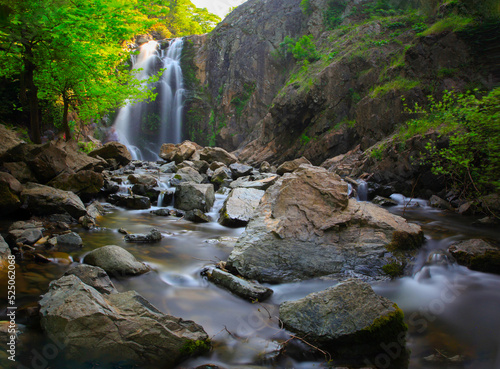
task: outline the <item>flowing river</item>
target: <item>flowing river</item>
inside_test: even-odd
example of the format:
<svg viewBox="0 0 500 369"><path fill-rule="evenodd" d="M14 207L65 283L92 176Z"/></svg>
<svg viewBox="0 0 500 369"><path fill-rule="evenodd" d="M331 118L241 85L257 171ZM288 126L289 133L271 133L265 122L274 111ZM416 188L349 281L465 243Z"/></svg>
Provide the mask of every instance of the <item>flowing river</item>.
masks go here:
<svg viewBox="0 0 500 369"><path fill-rule="evenodd" d="M300 349L307 348L304 344L291 342L289 333L281 329L277 316L279 303L300 298L312 292L322 290L335 284L331 281L317 280L269 286L275 291L271 299L264 303L249 303L206 281L200 274L204 267L226 259L231 251L231 244L245 229L223 227L217 223L217 213L226 197L217 194L217 200L210 214L212 223L196 224L179 218L154 216L149 210L133 211L116 208L100 219L98 230L75 229L83 239L85 248L68 254L55 253L50 264L22 262L18 265L17 304L22 307L34 306L51 281L60 277L69 267L71 262L79 262L91 250L106 245L122 246L155 270L142 276L113 281L119 291L135 290L163 312L194 321L202 325L212 339L214 348L208 356L196 358L180 364L177 368L193 368L208 363L226 368L327 368L328 364L322 355L303 355ZM423 226L427 240L418 257L412 276L372 285L376 292L394 301L403 309L409 329L408 347L411 351L409 368L500 368L500 276L471 271L454 263L445 251L451 242L466 238L482 238L499 239L499 232L495 229L472 226L472 218L459 216L430 208L421 200L414 200L407 206L408 199L394 195L401 204L389 210ZM131 233L147 233L153 226L163 233L162 241L155 244L127 244L118 230L122 227ZM28 325L22 341L26 347L43 350L45 342L41 333L29 327L30 319L21 317L19 322ZM56 352L55 357L39 362L38 368L91 368L92 366L67 362ZM434 354L449 358L460 356L458 363L431 363L423 358ZM392 352L388 349L387 357L380 357L376 364L383 369ZM19 360L27 367L34 360L32 355ZM278 357L277 353L284 344L287 351ZM161 181L166 183L170 175L162 174ZM6 301L2 300L3 316L5 312Z"/></svg>

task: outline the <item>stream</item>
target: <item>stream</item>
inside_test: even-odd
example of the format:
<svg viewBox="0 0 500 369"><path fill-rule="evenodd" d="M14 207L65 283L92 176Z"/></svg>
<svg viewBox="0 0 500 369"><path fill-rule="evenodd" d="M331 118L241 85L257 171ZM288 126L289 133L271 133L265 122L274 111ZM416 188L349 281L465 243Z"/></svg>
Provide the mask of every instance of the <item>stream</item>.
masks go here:
<svg viewBox="0 0 500 369"><path fill-rule="evenodd" d="M199 273L204 267L227 259L234 241L245 229L223 227L217 223L217 215L226 196L217 194L215 204L209 215L213 221L203 224L196 224L181 218L156 216L149 212L158 208L133 211L115 208L99 220L99 228L89 231L82 228L75 228L84 241L84 248L67 254L55 253L50 264L39 264L32 262L19 262L17 272L17 305L24 308L34 306L51 281L60 277L74 262L80 262L88 252L104 245L117 245L125 248L140 260L151 266L155 271L141 276L113 281L120 292L135 290L163 312L199 323L211 337L214 348L209 355L181 363L177 368L193 368L208 363L225 368L323 368L329 367L322 355L302 355L300 349L306 348L305 344L291 342L289 333L281 329L277 316L279 303L297 299L336 284L330 280L315 280L270 286L275 292L266 303L249 303L206 281ZM478 237L499 240L500 230L471 225L475 218L460 216L431 208L422 200L414 200L410 203L400 195L392 195L401 205L390 207L390 211L422 226L427 240L415 263L413 275L392 281L373 284L375 292L394 301L403 309L409 329L407 345L411 352L409 369L438 368L500 368L500 276L472 271L455 263L445 251L453 241ZM147 233L154 226L164 235L162 241L154 244L138 244L126 243L118 229L123 228L132 233ZM26 346L41 349L44 344L43 334L27 327L23 340ZM38 368L58 369L81 367L77 364L66 362L60 354ZM436 354L449 358L463 356L459 363L431 363L423 358ZM381 357L375 365L386 368L385 358ZM287 352L277 358L277 353L284 343ZM5 320L6 300L1 300L2 315ZM18 358L27 368L32 358ZM167 183L171 175L162 174L161 181ZM334 365L345 366L350 363L337 363L334 359ZM27 319L19 323L30 324Z"/></svg>

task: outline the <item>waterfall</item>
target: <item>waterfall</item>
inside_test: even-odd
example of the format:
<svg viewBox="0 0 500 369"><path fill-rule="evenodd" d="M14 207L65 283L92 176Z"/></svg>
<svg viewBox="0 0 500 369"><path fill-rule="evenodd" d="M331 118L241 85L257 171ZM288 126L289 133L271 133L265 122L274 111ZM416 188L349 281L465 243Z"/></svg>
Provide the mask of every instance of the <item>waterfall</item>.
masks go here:
<svg viewBox="0 0 500 369"><path fill-rule="evenodd" d="M171 40L165 50L160 50L158 42L152 41L140 46L140 53L132 58L133 69L138 70L137 76L138 80L144 80L158 72L161 67L165 69L159 81L150 86L158 94L154 102L129 102L119 110L113 126L117 136L117 140L127 146L134 160L148 160L152 161L160 159L158 155L163 143L180 143L182 138L182 119L184 99L183 77L180 62L183 44L183 40L179 38Z"/></svg>

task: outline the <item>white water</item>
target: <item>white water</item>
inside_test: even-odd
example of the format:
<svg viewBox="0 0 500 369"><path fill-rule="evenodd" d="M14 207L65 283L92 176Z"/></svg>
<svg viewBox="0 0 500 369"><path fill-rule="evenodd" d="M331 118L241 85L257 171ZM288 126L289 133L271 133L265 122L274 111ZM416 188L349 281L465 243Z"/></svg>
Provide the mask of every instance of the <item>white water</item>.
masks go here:
<svg viewBox="0 0 500 369"><path fill-rule="evenodd" d="M113 126L117 136L118 141L127 146L134 160L148 160L152 161L160 159L158 155L163 143L180 143L182 136L182 114L184 99L183 77L180 62L183 44L183 39L173 39L169 44L166 50L160 50L158 42L151 41L141 46L139 55L132 58L133 69L138 71L136 78L142 81L156 74L160 68L164 68L164 72L158 82L150 86L158 94L154 102L128 102L126 106L120 109Z"/></svg>

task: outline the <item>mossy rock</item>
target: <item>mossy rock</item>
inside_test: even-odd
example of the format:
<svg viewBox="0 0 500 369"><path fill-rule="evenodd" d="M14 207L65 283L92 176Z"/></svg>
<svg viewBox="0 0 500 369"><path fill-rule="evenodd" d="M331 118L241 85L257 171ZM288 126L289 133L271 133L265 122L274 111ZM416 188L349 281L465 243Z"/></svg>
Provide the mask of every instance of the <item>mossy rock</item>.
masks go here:
<svg viewBox="0 0 500 369"><path fill-rule="evenodd" d="M207 340L187 340L183 346L180 351L182 355L189 356L195 356L202 355L210 351L211 349L211 343L210 339L205 339Z"/></svg>
<svg viewBox="0 0 500 369"><path fill-rule="evenodd" d="M450 246L448 250L457 261L458 263L467 267L473 270L489 273L500 274L500 248L493 245L483 240L476 239L458 242Z"/></svg>
<svg viewBox="0 0 500 369"><path fill-rule="evenodd" d="M419 249L422 245L424 241L424 235L422 231L417 234L411 234L407 232L398 231L394 231L392 236L392 240L386 247L388 251L394 252L403 251L401 252L410 251L414 251Z"/></svg>

